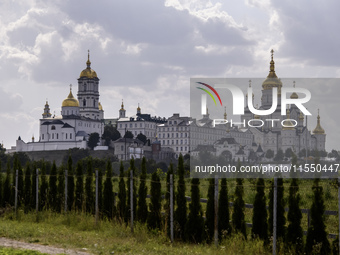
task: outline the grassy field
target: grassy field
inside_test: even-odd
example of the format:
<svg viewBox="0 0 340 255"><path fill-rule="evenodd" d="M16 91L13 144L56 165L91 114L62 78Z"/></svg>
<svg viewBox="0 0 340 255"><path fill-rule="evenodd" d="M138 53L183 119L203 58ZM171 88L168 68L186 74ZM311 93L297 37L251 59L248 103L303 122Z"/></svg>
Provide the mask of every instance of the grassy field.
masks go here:
<svg viewBox="0 0 340 255"><path fill-rule="evenodd" d="M2 247L0 245L0 255L45 255L47 253L41 253L36 251L28 250L16 249L12 248L8 248Z"/></svg>
<svg viewBox="0 0 340 255"><path fill-rule="evenodd" d="M23 241L55 246L66 249L84 250L94 254L126 254L216 254L222 252L225 254L271 254L270 250L263 249L263 243L259 241L244 241L240 236L234 236L223 241L217 249L214 245L203 244L196 245L177 242L171 244L163 232L148 231L145 226L137 224L134 233L132 234L129 227L115 223L103 221L96 227L92 216L72 214L65 215L48 212L42 212L38 217L40 222L36 222L37 216L33 213L26 215L19 211L18 220L14 220L14 214L8 214L4 216L0 222L0 236Z"/></svg>

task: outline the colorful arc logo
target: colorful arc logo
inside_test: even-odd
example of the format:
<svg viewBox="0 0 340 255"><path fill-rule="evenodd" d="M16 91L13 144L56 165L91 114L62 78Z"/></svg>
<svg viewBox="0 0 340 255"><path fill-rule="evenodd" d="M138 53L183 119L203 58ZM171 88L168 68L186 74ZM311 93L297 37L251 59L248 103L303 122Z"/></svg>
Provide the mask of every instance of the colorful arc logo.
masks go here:
<svg viewBox="0 0 340 255"><path fill-rule="evenodd" d="M197 82L197 83L207 87L208 88L212 91L214 92L214 93L218 98L221 105L222 107L222 102L220 97L216 90L211 86L207 84L201 82ZM199 87L197 87L197 88L202 90L206 92L206 93L210 95L210 96L213 100L215 104L216 105L217 105L216 101L214 97L211 92L206 89Z"/></svg>

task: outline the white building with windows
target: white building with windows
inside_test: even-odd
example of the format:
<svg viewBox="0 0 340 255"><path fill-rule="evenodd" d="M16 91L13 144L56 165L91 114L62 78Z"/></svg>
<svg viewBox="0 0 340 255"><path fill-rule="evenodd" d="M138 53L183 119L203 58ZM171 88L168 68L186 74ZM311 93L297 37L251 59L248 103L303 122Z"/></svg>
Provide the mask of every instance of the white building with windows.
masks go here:
<svg viewBox="0 0 340 255"><path fill-rule="evenodd" d="M99 101L99 79L95 71L91 69L91 64L89 55L86 63L87 67L82 71L78 80L78 87L77 100L73 95L71 86L68 97L62 101L60 116L52 116L48 102L46 102L40 123L39 138L38 140L33 137L31 142L24 142L19 138L16 143L15 151L38 151L61 150L67 150L71 148L87 148L87 143L90 133L98 133L101 138L104 130L104 112L102 106Z"/></svg>
<svg viewBox="0 0 340 255"><path fill-rule="evenodd" d="M123 138L127 131L133 132L132 133L136 139L138 134L142 134L146 136L146 138L150 140L151 144L156 139L156 135L157 125L164 123L166 121L165 118L157 117L153 117L149 114L142 114L141 109L139 105L138 106L136 114L126 118L125 112L124 105L122 101L121 108L119 111L119 118L117 122L117 129L120 133Z"/></svg>

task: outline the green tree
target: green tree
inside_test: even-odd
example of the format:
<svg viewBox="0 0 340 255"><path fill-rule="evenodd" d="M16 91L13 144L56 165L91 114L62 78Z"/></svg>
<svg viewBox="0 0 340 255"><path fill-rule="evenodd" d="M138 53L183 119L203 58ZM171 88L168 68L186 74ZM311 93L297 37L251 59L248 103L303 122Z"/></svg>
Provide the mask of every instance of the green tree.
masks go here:
<svg viewBox="0 0 340 255"><path fill-rule="evenodd" d="M76 176L76 180L75 201L75 207L77 211L82 211L83 204L84 198L84 185L83 174L83 170L82 161L78 161L77 163Z"/></svg>
<svg viewBox="0 0 340 255"><path fill-rule="evenodd" d="M174 181L174 176L173 165L174 164L170 163L169 168L167 172L166 179L167 188L165 196L166 203L165 201L164 209L166 214L166 222L167 232L169 236L170 234L170 175L172 175ZM174 187L173 189L173 204L174 202L175 195L174 191Z"/></svg>
<svg viewBox="0 0 340 255"><path fill-rule="evenodd" d="M109 219L113 219L114 215L114 198L112 180L112 165L110 161L108 159L107 163L105 180L104 185L104 202L103 207L104 205L103 211L104 215Z"/></svg>
<svg viewBox="0 0 340 255"><path fill-rule="evenodd" d="M53 161L53 163L51 171L49 178L49 205L52 210L55 211L57 210L57 169L55 161Z"/></svg>
<svg viewBox="0 0 340 255"><path fill-rule="evenodd" d="M209 182L208 192L207 199L206 215L205 226L207 238L208 243L209 242L213 239L214 235L215 215L215 202L214 198L215 186L215 179L211 178L210 177Z"/></svg>
<svg viewBox="0 0 340 255"><path fill-rule="evenodd" d="M144 134L140 133L139 133L136 138L143 142L145 145L147 141L147 138Z"/></svg>
<svg viewBox="0 0 340 255"><path fill-rule="evenodd" d="M149 207L150 208L150 212L148 213L147 224L150 229L154 229L158 228L159 229L161 225L161 185L159 176L156 170L152 175L151 180L151 192L150 190L151 195Z"/></svg>
<svg viewBox="0 0 340 255"><path fill-rule="evenodd" d="M93 171L92 158L90 157L87 161L87 172L85 185L86 199L86 212L92 214L94 213L94 200L93 181Z"/></svg>
<svg viewBox="0 0 340 255"><path fill-rule="evenodd" d="M279 149L277 152L277 153L274 158L274 161L282 161L284 157L284 153L283 153L282 149Z"/></svg>
<svg viewBox="0 0 340 255"><path fill-rule="evenodd" d="M102 216L104 202L103 204L103 173L101 169L99 169L101 168L97 169L98 173L98 205L99 215ZM115 214L115 209L114 212L113 214ZM115 199L114 195L113 198L114 199Z"/></svg>
<svg viewBox="0 0 340 255"><path fill-rule="evenodd" d="M124 138L134 138L134 136L131 131L127 130L125 133Z"/></svg>
<svg viewBox="0 0 340 255"><path fill-rule="evenodd" d="M189 214L185 229L185 232L186 240L196 243L201 243L204 229L204 223L202 209L200 201L200 191L199 186L200 182L198 178L192 178L191 183L191 201L189 205Z"/></svg>
<svg viewBox="0 0 340 255"><path fill-rule="evenodd" d="M30 165L28 162L26 165L25 175L24 192L23 194L24 198L24 210L26 214L30 209L31 203L31 172Z"/></svg>
<svg viewBox="0 0 340 255"><path fill-rule="evenodd" d="M88 145L92 151L98 144L100 139L100 138L99 134L95 132L96 133L91 133L89 137L88 144Z"/></svg>
<svg viewBox="0 0 340 255"><path fill-rule="evenodd" d="M236 179L235 199L233 207L232 221L233 225L233 229L237 232L243 234L244 238L247 239L246 228L245 221L244 217L245 217L244 209L245 211L245 203L243 199L244 190L243 185L243 180L239 178ZM240 161L238 161L237 169L240 169Z"/></svg>
<svg viewBox="0 0 340 255"><path fill-rule="evenodd" d="M61 212L64 208L65 187L65 176L64 167L62 166L60 166L58 170L58 186L57 191L58 189L57 198L57 205L56 210L57 212Z"/></svg>
<svg viewBox="0 0 340 255"><path fill-rule="evenodd" d="M68 184L67 191L67 206L69 211L71 211L73 209L74 201L74 195L75 189L74 176L73 163L71 155L69 155L68 161L67 163L68 167L67 186Z"/></svg>
<svg viewBox="0 0 340 255"><path fill-rule="evenodd" d="M277 239L281 239L281 241L285 241L286 228L285 226L286 222L285 215L285 209L284 192L283 179L278 177L277 182L277 219L276 226L277 234L276 232ZM272 180L271 190L270 188L269 197L269 217L268 219L269 231L271 237L273 234L273 216L274 194L274 183Z"/></svg>
<svg viewBox="0 0 340 255"><path fill-rule="evenodd" d="M0 208L3 207L3 187L2 172L2 165L1 167L2 163L0 159ZM1 152L1 143L0 145L0 154Z"/></svg>
<svg viewBox="0 0 340 255"><path fill-rule="evenodd" d="M183 157L181 153L178 159L178 167L177 171L178 177L177 191L176 198L177 207L175 213L175 223L176 235L183 240L185 239L184 232L185 234L185 227L187 220L187 201L185 196L185 192L186 190L184 177L185 173L184 170Z"/></svg>
<svg viewBox="0 0 340 255"><path fill-rule="evenodd" d="M4 207L13 205L13 201L11 201L11 181L12 177L11 170L10 161L8 158L6 170L6 175L3 187L3 205Z"/></svg>
<svg viewBox="0 0 340 255"><path fill-rule="evenodd" d="M126 214L126 187L124 177L124 168L122 160L120 163L120 170L119 181L118 202L118 215L120 219L124 219Z"/></svg>
<svg viewBox="0 0 340 255"><path fill-rule="evenodd" d="M36 187L37 183L36 179L37 175L36 170L37 170L37 166L36 162L33 162L32 167L32 177L31 194L31 209L35 209L36 203L36 191L37 191Z"/></svg>
<svg viewBox="0 0 340 255"><path fill-rule="evenodd" d="M288 219L288 223L286 239L287 241L286 243L289 248L294 251L295 254L303 254L303 230L301 226L302 214L300 207L300 200L301 198L299 192L298 180L296 178L292 178L289 190L288 206L289 208L287 219ZM292 165L295 166L298 164L296 155L292 153Z"/></svg>
<svg viewBox="0 0 340 255"><path fill-rule="evenodd" d="M287 148L284 155L287 159L288 158L292 157L294 153L293 152L291 148Z"/></svg>
<svg viewBox="0 0 340 255"><path fill-rule="evenodd" d="M269 148L266 152L265 157L268 159L270 159L274 157L274 151L270 149Z"/></svg>
<svg viewBox="0 0 340 255"><path fill-rule="evenodd" d="M337 236L337 238L333 240L332 245L332 255L338 255L339 253L339 236Z"/></svg>
<svg viewBox="0 0 340 255"><path fill-rule="evenodd" d="M49 188L48 185L46 173L46 163L44 162L42 163L41 176L41 181L39 197L39 208L40 212L43 208L46 208L48 203L47 204L48 188Z"/></svg>
<svg viewBox="0 0 340 255"><path fill-rule="evenodd" d="M303 254L303 230L301 226L302 214L300 207L300 197L298 183L297 179L293 178L290 185L289 190L289 195L288 204L289 208L288 215L288 223L286 239L287 240L287 244L291 250L293 250L295 254Z"/></svg>
<svg viewBox="0 0 340 255"><path fill-rule="evenodd" d="M257 181L256 188L257 192L255 196L252 223L253 221L252 230L252 237L254 238L258 238L265 241L266 244L269 240L268 239L268 234L267 213L266 205L265 188L265 183L263 178L259 178Z"/></svg>
<svg viewBox="0 0 340 255"><path fill-rule="evenodd" d="M110 125L106 125L104 128L104 132L102 136L102 138L105 142L106 147L107 146L110 146L111 141L115 141L120 138L121 138L120 132L111 124Z"/></svg>
<svg viewBox="0 0 340 255"><path fill-rule="evenodd" d="M223 236L230 235L231 233L231 226L229 221L230 219L229 208L228 191L226 178L221 179L221 185L219 197L218 206L218 225L219 237L221 240Z"/></svg>
<svg viewBox="0 0 340 255"><path fill-rule="evenodd" d="M327 235L324 216L325 208L323 193L323 187L319 183L319 179L315 179L312 189L313 191L313 200L310 212L311 214L311 224L308 229L306 242L305 251L307 254L311 254L313 250L313 245L320 245L320 254L330 254L330 244L327 238Z"/></svg>
<svg viewBox="0 0 340 255"><path fill-rule="evenodd" d="M141 170L140 183L138 193L139 197L138 198L138 203L137 218L140 222L145 223L147 219L148 215L148 210L146 200L147 193L146 178L146 161L145 157L143 157L141 166Z"/></svg>

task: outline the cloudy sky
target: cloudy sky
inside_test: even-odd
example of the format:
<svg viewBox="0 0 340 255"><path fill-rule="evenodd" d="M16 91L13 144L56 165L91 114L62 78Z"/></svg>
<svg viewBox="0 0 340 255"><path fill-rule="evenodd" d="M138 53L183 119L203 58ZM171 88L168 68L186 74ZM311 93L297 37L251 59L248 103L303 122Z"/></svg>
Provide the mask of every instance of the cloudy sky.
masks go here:
<svg viewBox="0 0 340 255"><path fill-rule="evenodd" d="M100 79L100 100L105 110L105 117L117 117L122 98L128 115L135 114L138 102L145 113L169 118L175 112L189 116L189 93L190 77L253 77L264 78L268 75L271 48L275 50L276 73L280 77L301 78L340 77L340 14L340 2L333 0L320 1L312 0L287 1L269 0L142 0L100 0L96 1L82 0L44 0L1 0L0 7L0 138L6 148L12 147L19 134L25 142L39 135L38 120L41 116L47 98L53 113L60 114L61 101L67 97L70 83L76 87L80 72L86 67L87 50L90 49L92 66ZM331 97L319 103L323 127L327 133L327 149L340 149L339 120L338 101L340 89L336 86L326 91ZM310 127L314 128L317 120L310 120Z"/></svg>

